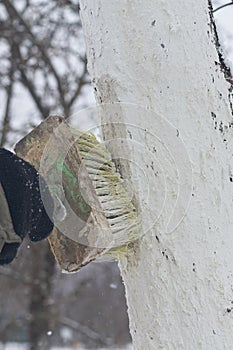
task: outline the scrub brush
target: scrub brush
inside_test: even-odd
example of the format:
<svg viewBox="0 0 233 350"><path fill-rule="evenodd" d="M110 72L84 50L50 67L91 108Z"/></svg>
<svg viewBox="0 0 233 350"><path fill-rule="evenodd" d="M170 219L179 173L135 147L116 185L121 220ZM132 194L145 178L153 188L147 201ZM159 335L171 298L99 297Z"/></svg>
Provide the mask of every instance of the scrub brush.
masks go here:
<svg viewBox="0 0 233 350"><path fill-rule="evenodd" d="M53 220L55 227L49 239L52 250L62 270L69 272L77 271L82 266L106 254L116 258L127 253L127 246L138 238L141 232L141 222L136 209L129 194L124 186L124 182L117 172L110 153L104 145L99 143L93 133L78 130L70 127L62 117L49 117L22 140L16 147L17 154L34 165L41 173L46 181L54 201L54 208Z"/></svg>

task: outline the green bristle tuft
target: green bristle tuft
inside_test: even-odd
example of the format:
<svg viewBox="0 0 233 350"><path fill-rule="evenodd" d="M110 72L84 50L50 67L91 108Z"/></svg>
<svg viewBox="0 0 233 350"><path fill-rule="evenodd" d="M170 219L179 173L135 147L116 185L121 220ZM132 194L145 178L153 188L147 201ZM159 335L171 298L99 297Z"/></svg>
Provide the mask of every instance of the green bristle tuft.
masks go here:
<svg viewBox="0 0 233 350"><path fill-rule="evenodd" d="M139 237L141 229L141 223L136 209L129 194L123 184L123 182L116 170L115 165L111 159L111 156L105 146L99 143L95 136L91 133L83 133L76 129L72 128L72 132L74 133L76 139L76 143L84 164L92 181L102 209L113 234L114 240L106 253L114 258L118 258L127 255L128 245Z"/></svg>

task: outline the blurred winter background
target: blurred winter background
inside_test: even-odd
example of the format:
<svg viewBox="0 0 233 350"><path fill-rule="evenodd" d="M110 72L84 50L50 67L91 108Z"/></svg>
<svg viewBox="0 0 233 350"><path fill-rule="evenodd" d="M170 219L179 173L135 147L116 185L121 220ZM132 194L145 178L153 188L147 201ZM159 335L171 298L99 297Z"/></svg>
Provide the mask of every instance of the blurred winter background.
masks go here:
<svg viewBox="0 0 233 350"><path fill-rule="evenodd" d="M131 349L123 284L116 263L92 263L76 274L66 275L61 273L57 267L46 242L32 244L25 240L16 260L9 266L0 268L0 350L45 350L49 349L80 350L85 348L92 349ZM86 67L85 44L79 14L78 0L0 0L0 146L10 148L43 119L52 114L62 115L67 118L79 111L94 104L94 97ZM231 67L233 60L233 5L218 10L215 14L218 30L226 61ZM85 129L90 120L83 118L74 122L81 128ZM227 1L215 1L213 5L214 9L228 2Z"/></svg>
<svg viewBox="0 0 233 350"><path fill-rule="evenodd" d="M116 263L93 263L84 268L78 274L67 275L60 272L46 242L35 244L25 241L15 262L9 266L0 268L0 349L14 350L19 349L42 350L57 349L100 349L127 349L130 339L123 284ZM94 97L86 67L85 44L79 14L79 5L77 0L1 0L0 8L0 145L12 149L14 144L47 116L56 114L68 117L81 109L91 106L94 102ZM89 121L82 118L74 123L84 130ZM87 118L92 118L90 112Z"/></svg>
<svg viewBox="0 0 233 350"><path fill-rule="evenodd" d="M215 21L217 26L217 30L222 49L223 53L224 60L227 65L231 70L232 73L233 71L233 1L221 0L215 0L211 3L213 3L213 9L217 10L214 13ZM224 5L228 5L224 7L223 8Z"/></svg>

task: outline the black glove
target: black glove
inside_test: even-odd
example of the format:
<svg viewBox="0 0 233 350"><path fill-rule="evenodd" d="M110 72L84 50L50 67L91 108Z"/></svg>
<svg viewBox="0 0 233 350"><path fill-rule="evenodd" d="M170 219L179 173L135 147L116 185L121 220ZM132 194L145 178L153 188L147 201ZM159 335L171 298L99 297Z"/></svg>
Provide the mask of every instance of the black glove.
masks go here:
<svg viewBox="0 0 233 350"><path fill-rule="evenodd" d="M32 241L38 241L47 237L51 232L53 228L53 224L50 219L53 213L53 203L47 187L43 179L32 165L18 157L6 149L0 148L0 265L7 264L11 262L16 256L17 250L27 233ZM46 202L46 212L42 201Z"/></svg>

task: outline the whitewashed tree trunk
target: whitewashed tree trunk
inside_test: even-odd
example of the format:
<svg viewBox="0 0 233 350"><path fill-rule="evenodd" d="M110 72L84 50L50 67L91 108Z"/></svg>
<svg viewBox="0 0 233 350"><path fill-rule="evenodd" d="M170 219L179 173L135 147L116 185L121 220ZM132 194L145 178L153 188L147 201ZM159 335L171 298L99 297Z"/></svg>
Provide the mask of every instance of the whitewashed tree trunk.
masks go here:
<svg viewBox="0 0 233 350"><path fill-rule="evenodd" d="M124 138L121 156L134 161L120 161L120 171L132 182L138 198L138 208L142 215L143 227L143 236L135 248L134 255L119 262L126 290L131 332L135 350L158 349L174 350L201 349L233 349L233 218L233 158L232 133L233 129L229 87L221 70L212 32L207 1L119 0L81 0L81 11L87 47L88 65L98 101L103 103L124 102L128 104L104 105L101 110L103 120L108 123L108 137ZM111 124L118 121L124 124Z"/></svg>

